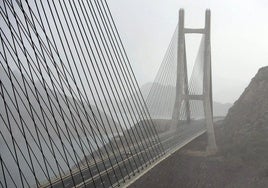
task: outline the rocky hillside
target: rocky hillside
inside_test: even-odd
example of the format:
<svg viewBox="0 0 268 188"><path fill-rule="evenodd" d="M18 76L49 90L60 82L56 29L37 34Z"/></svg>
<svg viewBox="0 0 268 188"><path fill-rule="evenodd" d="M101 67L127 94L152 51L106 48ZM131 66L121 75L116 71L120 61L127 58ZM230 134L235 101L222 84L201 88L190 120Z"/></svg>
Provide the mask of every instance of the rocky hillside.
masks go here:
<svg viewBox="0 0 268 188"><path fill-rule="evenodd" d="M268 66L260 69L243 93L230 110L226 119L227 122L233 122L241 124L246 123L253 123L266 113L268 112Z"/></svg>
<svg viewBox="0 0 268 188"><path fill-rule="evenodd" d="M258 72L244 91L238 100L234 104L230 109L226 117L224 122L226 126L225 129L227 131L231 129L232 136L235 136L239 134L245 134L245 131L249 132L250 131L257 130L256 128L261 125L267 125L263 128L267 127L267 131L268 129L268 72L268 67L262 67Z"/></svg>
<svg viewBox="0 0 268 188"><path fill-rule="evenodd" d="M222 133L223 142L225 147L226 147L226 151L230 151L232 154L236 154L248 159L253 158L260 163L260 160L265 162L268 158L268 91L268 67L262 67L258 72L244 91L238 100L234 104L230 109L224 121Z"/></svg>

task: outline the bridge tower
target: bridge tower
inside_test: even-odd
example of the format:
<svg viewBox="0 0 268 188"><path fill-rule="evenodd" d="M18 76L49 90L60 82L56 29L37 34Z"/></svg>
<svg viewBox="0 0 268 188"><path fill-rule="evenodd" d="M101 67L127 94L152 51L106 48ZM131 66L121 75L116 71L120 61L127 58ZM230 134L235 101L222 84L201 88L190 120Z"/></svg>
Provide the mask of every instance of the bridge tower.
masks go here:
<svg viewBox="0 0 268 188"><path fill-rule="evenodd" d="M190 102L192 100L198 100L203 102L203 106L206 124L207 133L208 141L207 147L207 151L212 152L217 150L214 131L213 122L212 89L211 66L211 54L210 31L210 10L206 10L205 19L205 27L196 29L188 28L184 28L184 10L180 8L179 13L178 43L177 56L177 69L176 92L176 97L172 117L172 125L173 129L177 127L179 122L180 112L184 101L186 113L186 121L190 122L191 117ZM204 35L204 48L203 52L204 58L203 85L203 93L199 95L193 95L189 94L188 82L187 67L186 49L185 40L185 34L200 34Z"/></svg>

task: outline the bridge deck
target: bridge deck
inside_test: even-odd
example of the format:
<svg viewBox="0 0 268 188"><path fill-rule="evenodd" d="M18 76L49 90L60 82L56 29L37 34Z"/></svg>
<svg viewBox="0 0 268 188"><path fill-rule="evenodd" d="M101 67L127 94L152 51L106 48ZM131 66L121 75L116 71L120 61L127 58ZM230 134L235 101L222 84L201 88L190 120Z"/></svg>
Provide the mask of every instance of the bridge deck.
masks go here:
<svg viewBox="0 0 268 188"><path fill-rule="evenodd" d="M131 170L129 165L123 171L125 178L120 181L122 186L126 186L133 182L145 173L154 166L185 145L190 142L197 137L205 132L205 127L203 121L194 121L189 124L184 124L179 127L176 132L163 132L159 135L166 154L155 162L149 165L149 161L144 161L135 171L136 174L131 174L131 178L129 177L127 172ZM131 151L135 147L133 146L128 155L127 153L122 160L117 165L114 157L111 164L107 158L104 163L108 169L108 174L104 167L102 161L98 167L100 171L100 177L96 165L91 165L89 170L88 168L84 168L82 172L84 178L82 178L80 173L74 174L73 172L73 177L75 181L77 187L109 187L109 183L108 176L113 177L112 180L115 184L112 186L118 186L116 178L113 174L112 169L119 173L120 167L122 168L124 161L130 160L134 167L135 160L139 157L138 154L132 155L130 154L134 151ZM73 181L71 175L65 176L63 181L65 187L73 187ZM53 188L62 187L62 180L55 180L53 184ZM145 150L140 152L139 154L144 153L146 149L153 151L153 147L145 148ZM90 171L94 173L91 179Z"/></svg>

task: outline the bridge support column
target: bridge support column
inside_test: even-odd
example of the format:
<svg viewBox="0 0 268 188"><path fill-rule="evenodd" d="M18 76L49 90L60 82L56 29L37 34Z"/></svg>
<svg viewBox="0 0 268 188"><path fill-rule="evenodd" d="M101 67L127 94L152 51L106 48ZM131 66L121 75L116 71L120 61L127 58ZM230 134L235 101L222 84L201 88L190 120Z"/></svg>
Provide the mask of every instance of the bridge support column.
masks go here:
<svg viewBox="0 0 268 188"><path fill-rule="evenodd" d="M205 32L204 61L204 69L203 88L203 92L204 98L203 103L206 122L207 136L208 140L207 151L209 152L213 152L217 150L216 142L215 137L213 123L213 108L212 91L211 64L211 53L210 32L210 10L206 10L205 25Z"/></svg>
<svg viewBox="0 0 268 188"><path fill-rule="evenodd" d="M178 26L179 24L178 33L178 39L177 60L177 71L176 92L176 97L174 106L173 110L172 119L171 129L173 130L178 128L178 125L180 117L180 112L182 107L183 101L185 102L186 114L186 119L189 123L191 114L190 111L190 106L188 97L183 97L189 95L188 84L187 66L186 57L185 32L184 34L184 10L180 8L179 13L179 21Z"/></svg>

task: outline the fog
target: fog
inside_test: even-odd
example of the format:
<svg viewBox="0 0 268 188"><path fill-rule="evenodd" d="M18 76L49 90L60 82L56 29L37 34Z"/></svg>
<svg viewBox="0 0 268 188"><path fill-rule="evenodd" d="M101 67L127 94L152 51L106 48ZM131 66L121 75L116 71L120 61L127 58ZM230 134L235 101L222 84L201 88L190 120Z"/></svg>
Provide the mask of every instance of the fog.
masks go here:
<svg viewBox="0 0 268 188"><path fill-rule="evenodd" d="M268 79L267 52L268 14L266 10L267 3L263 1L206 1L188 0L183 2L174 0L164 1L157 0L115 1L108 0L109 8L105 0L85 1L43 1L38 2L18 1L14 3L7 0L0 3L0 39L0 183L2 187L10 187L20 185L37 186L70 187L82 185L98 187L118 186L125 177L131 177L145 165L162 161L162 156L172 154L181 148L190 165L183 160L171 164L184 164L187 170L192 171L187 176L198 181L181 181L193 183L193 187L207 185L219 177L229 187L244 187L249 183L256 185L268 185L267 151L268 99ZM185 11L185 27L190 28L204 28L205 11L208 7L211 11L211 23L213 102L210 93L210 35L185 35L186 44L184 52L184 39L178 35L182 27L176 27L178 22L178 11L182 7ZM177 59L184 60L183 54L186 50L189 83L185 83L184 65L177 66ZM165 168L157 171L174 175L174 181L183 176L168 172L171 168L164 164ZM129 65L114 25L116 25L130 60ZM182 184L172 186L169 178L167 187L186 187ZM219 187L223 185L221 181L215 181L212 187ZM189 142L193 143L194 149L184 149ZM179 166L175 166L184 174L188 174ZM210 24L206 22L205 34ZM144 187L155 187L145 183ZM162 176L158 174L154 180ZM140 87L136 84L137 77ZM182 74L177 77L177 71ZM203 177L210 177L212 181ZM199 164L201 157L203 161Z"/></svg>
<svg viewBox="0 0 268 188"><path fill-rule="evenodd" d="M159 0L140 0L132 1L121 0L113 1L109 0L108 2L112 11L114 18L124 43L133 68L140 85L150 82L152 82L160 65L169 42L174 31L178 20L178 12L179 8L185 8L185 27L199 28L204 26L204 15L206 7L211 9L211 36L212 48L213 88L214 100L223 103L232 103L238 98L250 81L260 67L267 65L268 59L268 26L267 22L268 14L267 10L268 2L263 0L250 1L240 0L235 1L229 0L224 1L216 0L209 0L199 1L193 0L181 1L171 0L167 1ZM191 35L186 41L190 47L188 49L187 56L189 64L189 69L191 69L191 63L195 57L199 38Z"/></svg>

